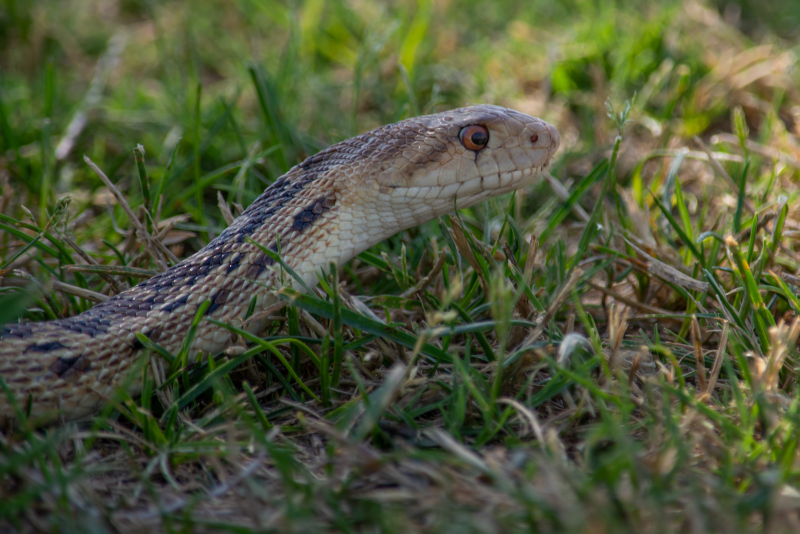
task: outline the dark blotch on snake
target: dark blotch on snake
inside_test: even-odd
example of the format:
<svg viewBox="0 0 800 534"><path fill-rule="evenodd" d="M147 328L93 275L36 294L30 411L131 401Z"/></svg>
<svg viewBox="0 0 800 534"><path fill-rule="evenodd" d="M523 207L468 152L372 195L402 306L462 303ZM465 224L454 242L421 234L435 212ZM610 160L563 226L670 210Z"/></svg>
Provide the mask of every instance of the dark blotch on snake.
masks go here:
<svg viewBox="0 0 800 534"><path fill-rule="evenodd" d="M28 347L23 353L34 352L48 352L65 348L68 348L61 343L57 341L49 341L51 342L39 343L35 344Z"/></svg>
<svg viewBox="0 0 800 534"><path fill-rule="evenodd" d="M191 294L187 292L178 297L175 301L169 303L162 306L161 311L171 312L184 305L188 300Z"/></svg>
<svg viewBox="0 0 800 534"><path fill-rule="evenodd" d="M319 196L311 203L306 206L303 210L294 216L294 221L292 228L297 231L302 231L313 224L322 214L330 209L335 205L335 201L324 196Z"/></svg>
<svg viewBox="0 0 800 534"><path fill-rule="evenodd" d="M69 358L59 358L47 368L58 376L67 379L78 378L80 373L82 373L89 369L91 363L88 359L80 356ZM73 370L73 374L69 372Z"/></svg>

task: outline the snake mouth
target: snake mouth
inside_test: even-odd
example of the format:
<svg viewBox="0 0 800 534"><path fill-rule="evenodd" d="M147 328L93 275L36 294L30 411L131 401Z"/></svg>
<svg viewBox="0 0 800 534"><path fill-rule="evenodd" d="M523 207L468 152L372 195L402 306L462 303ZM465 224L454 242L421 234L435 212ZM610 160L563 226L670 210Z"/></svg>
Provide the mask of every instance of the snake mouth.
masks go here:
<svg viewBox="0 0 800 534"><path fill-rule="evenodd" d="M442 186L424 186L402 187L395 189L395 191L403 191L405 199L420 199L437 200L458 198L459 207L467 207L488 197L506 193L528 185L535 177L539 175L546 165L538 167L528 167L521 169L482 176L477 176L471 179L457 182Z"/></svg>
<svg viewBox="0 0 800 534"><path fill-rule="evenodd" d="M547 164L537 167L527 167L522 169L480 177L461 183L458 191L453 195L457 197L457 205L459 209L469 207L489 198L512 192L531 184L541 173Z"/></svg>

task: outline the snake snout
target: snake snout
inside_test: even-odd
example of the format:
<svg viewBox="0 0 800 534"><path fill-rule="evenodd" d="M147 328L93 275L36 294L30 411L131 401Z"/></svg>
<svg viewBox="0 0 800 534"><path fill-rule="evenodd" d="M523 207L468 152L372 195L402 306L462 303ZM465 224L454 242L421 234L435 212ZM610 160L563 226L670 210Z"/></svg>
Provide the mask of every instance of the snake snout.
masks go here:
<svg viewBox="0 0 800 534"><path fill-rule="evenodd" d="M549 150L549 157L552 157L558 149L560 145L560 135L558 131L553 125L547 124L547 129L551 140Z"/></svg>

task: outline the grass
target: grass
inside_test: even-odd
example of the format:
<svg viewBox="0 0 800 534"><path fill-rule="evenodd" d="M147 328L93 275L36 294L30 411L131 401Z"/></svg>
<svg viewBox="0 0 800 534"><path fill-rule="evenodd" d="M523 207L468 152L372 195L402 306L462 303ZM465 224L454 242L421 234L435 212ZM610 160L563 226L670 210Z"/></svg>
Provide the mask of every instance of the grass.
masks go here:
<svg viewBox="0 0 800 534"><path fill-rule="evenodd" d="M800 528L800 402L797 396L800 264L797 249L800 110L797 69L797 16L792 2L695 5L690 2L509 2L242 2L8 1L0 9L0 300L0 322L68 317L164 268L132 232L139 224L156 234L166 257L185 258L215 236L272 181L300 159L331 143L400 118L475 102L500 103L557 124L564 141L548 181L399 234L330 273L314 291L300 294L287 269L281 303L268 311L271 323L259 337L235 329L240 343L197 364L141 339L148 351L136 369L146 384L141 398L119 397L90 422L33 429L19 405L21 424L0 433L0 526L11 531L442 532L794 532ZM130 210L115 200L84 154L119 188Z"/></svg>

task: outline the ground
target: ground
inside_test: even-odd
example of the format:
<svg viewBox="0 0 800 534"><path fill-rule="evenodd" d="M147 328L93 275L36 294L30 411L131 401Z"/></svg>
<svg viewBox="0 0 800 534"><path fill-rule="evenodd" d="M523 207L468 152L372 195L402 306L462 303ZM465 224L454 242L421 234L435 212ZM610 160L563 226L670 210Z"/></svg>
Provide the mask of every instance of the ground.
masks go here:
<svg viewBox="0 0 800 534"><path fill-rule="evenodd" d="M149 353L140 362L148 386L141 398L123 399L90 421L35 428L25 418L0 432L0 531L463 532L794 532L800 529L800 403L797 396L798 284L798 170L800 166L799 16L793 2L668 2L350 1L9 0L0 11L0 322L45 320L76 315L100 299L159 271L133 234L124 203L142 220L148 211L160 221L159 239L178 258L186 257L216 236L236 213L293 164L336 141L402 118L478 102L500 104L541 117L560 128L563 144L546 178L519 192L399 234L346 264L312 295L293 295L258 339L192 365L182 354ZM84 159L86 155L123 193L116 199Z"/></svg>

